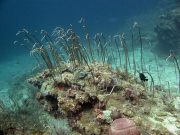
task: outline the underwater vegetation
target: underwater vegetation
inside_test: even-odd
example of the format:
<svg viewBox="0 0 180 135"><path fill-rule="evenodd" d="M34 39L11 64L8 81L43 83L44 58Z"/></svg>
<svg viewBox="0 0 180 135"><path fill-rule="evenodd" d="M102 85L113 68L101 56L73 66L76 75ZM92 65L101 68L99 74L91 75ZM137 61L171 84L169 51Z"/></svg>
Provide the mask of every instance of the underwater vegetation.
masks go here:
<svg viewBox="0 0 180 135"><path fill-rule="evenodd" d="M130 134L134 135L145 134L154 135L158 134L167 135L171 134L178 135L180 132L180 100L178 96L174 96L170 88L169 82L167 82L169 88L167 91L163 85L155 85L154 77L149 70L147 70L144 56L142 32L142 27L136 22L132 25L130 43L124 33L106 37L103 33L96 33L92 39L85 21L82 17L79 22L85 35L81 37L74 31L74 28L71 24L69 29L65 29L60 27L55 28L52 33L42 30L39 34L31 32L25 29L20 30L17 34L19 41L15 41L14 44L19 44L30 50L30 54L36 59L38 72L28 77L27 82L35 88L34 95L35 99L32 99L34 107L30 108L25 104L23 104L26 111L32 109L32 112L37 113L36 109L39 108L43 109L42 113L48 112L45 116L47 115L49 121L40 123L42 130L38 129L42 133L35 132L30 134L73 135L103 135ZM172 59L179 74L179 65L175 54L171 51L169 56L166 60ZM135 44L139 44L140 60L137 60L135 50ZM38 117L34 123L39 123L39 118L46 120L41 113L33 115ZM11 126L0 127L2 132L6 132L6 128ZM6 112L5 106L1 103L2 112ZM23 130L19 130L17 134L25 134ZM157 77L158 75L158 62L155 56L157 67ZM132 61L130 58L130 48L132 51ZM68 124L63 126L63 122ZM26 132L31 130L27 128ZM20 112L16 110L15 113ZM21 119L19 123L24 120Z"/></svg>
<svg viewBox="0 0 180 135"><path fill-rule="evenodd" d="M170 54L167 58L166 60L170 59L171 58L172 58L175 66L175 68L177 68L178 75L179 79L179 85L178 90L179 88L179 94L180 92L180 69L177 58L176 57L173 51L171 49Z"/></svg>

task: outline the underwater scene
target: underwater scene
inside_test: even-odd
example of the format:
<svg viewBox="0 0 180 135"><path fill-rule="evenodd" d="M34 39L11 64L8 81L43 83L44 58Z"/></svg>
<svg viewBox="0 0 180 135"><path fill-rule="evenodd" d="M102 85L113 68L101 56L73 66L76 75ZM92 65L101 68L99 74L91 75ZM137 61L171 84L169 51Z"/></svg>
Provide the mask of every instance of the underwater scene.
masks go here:
<svg viewBox="0 0 180 135"><path fill-rule="evenodd" d="M0 135L180 135L180 0L0 0Z"/></svg>

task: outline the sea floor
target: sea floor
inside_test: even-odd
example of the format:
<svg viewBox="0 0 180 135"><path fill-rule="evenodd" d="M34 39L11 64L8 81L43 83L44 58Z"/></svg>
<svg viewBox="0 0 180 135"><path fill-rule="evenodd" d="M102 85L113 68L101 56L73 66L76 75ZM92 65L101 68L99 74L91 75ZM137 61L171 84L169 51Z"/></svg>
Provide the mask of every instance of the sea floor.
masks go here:
<svg viewBox="0 0 180 135"><path fill-rule="evenodd" d="M14 57L11 59L7 61L4 61L0 63L0 95L1 99L4 99L5 96L8 95L9 90L12 88L13 82L16 82L17 78L21 77L31 72L35 64L32 58L27 54L22 54L24 55L21 55Z"/></svg>

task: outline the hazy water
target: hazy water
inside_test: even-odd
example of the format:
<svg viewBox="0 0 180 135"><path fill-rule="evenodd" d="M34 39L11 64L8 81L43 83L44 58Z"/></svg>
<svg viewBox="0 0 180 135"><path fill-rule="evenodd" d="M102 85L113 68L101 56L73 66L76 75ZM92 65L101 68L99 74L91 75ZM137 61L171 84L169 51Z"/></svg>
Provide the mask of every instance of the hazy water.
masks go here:
<svg viewBox="0 0 180 135"><path fill-rule="evenodd" d="M14 56L24 53L24 48L20 47L13 47L13 41L16 40L16 35L15 37L16 32L22 28L26 28L30 30L38 30L45 29L51 31L54 27L59 26L67 27L70 24L74 24L76 31L80 31L78 21L81 17L85 18L88 24L89 29L90 33L103 32L107 34L112 33L116 33L120 31L127 19L131 17L136 16L148 10L150 10L157 6L160 0L0 0L0 61L5 60L8 58L16 57Z"/></svg>

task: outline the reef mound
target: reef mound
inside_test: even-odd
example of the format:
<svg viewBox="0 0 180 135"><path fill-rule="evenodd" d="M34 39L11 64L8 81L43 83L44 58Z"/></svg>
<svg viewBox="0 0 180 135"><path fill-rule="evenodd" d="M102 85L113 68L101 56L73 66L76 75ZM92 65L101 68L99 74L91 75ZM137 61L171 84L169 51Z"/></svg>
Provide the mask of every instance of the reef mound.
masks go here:
<svg viewBox="0 0 180 135"><path fill-rule="evenodd" d="M123 70L112 68L110 65L97 62L89 63L89 67L86 65L78 65L76 66L70 63L66 63L63 65L64 69L58 69L54 70L54 78L48 70L42 72L29 79L28 82L38 88L39 90L36 95L37 100L41 103L44 109L57 119L62 117L67 118L74 135L108 135L110 127L113 121L119 118L127 118L135 122L136 125L141 134L158 135L180 134L180 116L179 110L172 105L173 99L165 92L155 89L155 93L149 90L148 89L147 85L140 81L140 79L130 74L126 74Z"/></svg>

